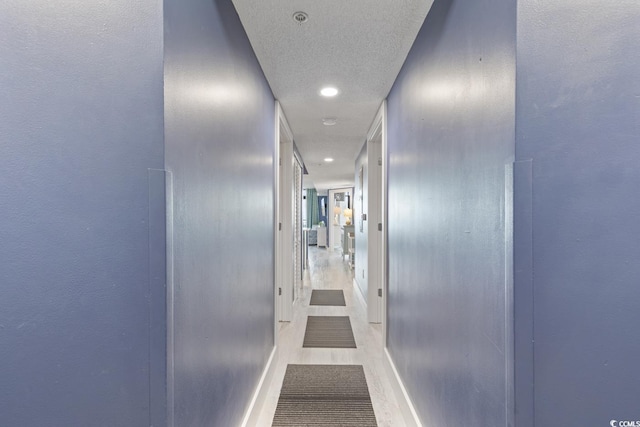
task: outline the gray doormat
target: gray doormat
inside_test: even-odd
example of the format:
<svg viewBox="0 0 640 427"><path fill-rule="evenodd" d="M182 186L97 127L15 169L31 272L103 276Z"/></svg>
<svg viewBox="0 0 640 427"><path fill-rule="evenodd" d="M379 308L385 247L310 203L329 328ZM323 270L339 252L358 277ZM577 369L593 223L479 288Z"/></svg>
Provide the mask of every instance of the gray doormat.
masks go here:
<svg viewBox="0 0 640 427"><path fill-rule="evenodd" d="M303 347L308 348L356 348L356 345L350 321L349 316L308 316L305 334L303 343Z"/></svg>
<svg viewBox="0 0 640 427"><path fill-rule="evenodd" d="M310 305L329 306L346 306L343 290L312 290Z"/></svg>
<svg viewBox="0 0 640 427"><path fill-rule="evenodd" d="M342 426L373 427L377 425L362 365L288 365L286 371L272 426L276 427L287 426Z"/></svg>

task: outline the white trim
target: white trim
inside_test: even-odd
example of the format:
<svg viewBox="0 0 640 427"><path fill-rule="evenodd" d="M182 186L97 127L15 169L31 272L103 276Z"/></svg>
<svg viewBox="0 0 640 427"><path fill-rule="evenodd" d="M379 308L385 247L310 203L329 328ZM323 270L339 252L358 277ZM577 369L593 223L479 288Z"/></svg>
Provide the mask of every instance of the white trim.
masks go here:
<svg viewBox="0 0 640 427"><path fill-rule="evenodd" d="M367 274L368 280L367 289L368 293L367 318L370 323L382 323L382 304L383 298L379 296L378 289L385 289L382 282L383 254L381 250L382 240L382 233L378 229L378 223L382 223L382 199L381 194L382 190L381 171L382 167L378 165L378 160L382 158L381 141L381 132L376 132L372 140L367 142L368 171L367 176L368 217L366 223L368 237L367 242Z"/></svg>
<svg viewBox="0 0 640 427"><path fill-rule="evenodd" d="M255 426L258 425L258 420L263 405L268 393L270 384L272 380L276 365L275 361L277 357L278 347L275 346L268 360L246 412L242 422L241 427Z"/></svg>
<svg viewBox="0 0 640 427"><path fill-rule="evenodd" d="M274 219L273 230L274 240L273 244L274 256L273 260L274 264L274 275L273 279L274 293L274 346L277 346L278 338L280 311L278 293L278 285L280 282L280 244L279 221L279 180L280 170L279 166L280 152L280 122L281 108L279 103L276 99L275 104L275 126L274 147L273 170L274 175L273 179L274 191L273 205Z"/></svg>
<svg viewBox="0 0 640 427"><path fill-rule="evenodd" d="M402 415L405 421L407 427L422 427L422 424L420 420L408 393L402 381L399 376L395 366L387 348L384 349L385 356L383 362L388 374L389 379L395 394Z"/></svg>
<svg viewBox="0 0 640 427"><path fill-rule="evenodd" d="M281 107L279 101L276 101L277 108L278 118L283 126L288 140L293 142L294 139L293 134L289 125L285 114Z"/></svg>
<svg viewBox="0 0 640 427"><path fill-rule="evenodd" d="M280 167L281 174L279 202L280 202L280 220L281 225L280 236L280 249L279 253L280 263L280 281L278 285L281 289L283 293L279 296L280 302L280 321L291 321L293 316L293 306L295 287L295 268L293 255L294 251L293 190L293 179L294 169L293 144L288 140L282 140L280 146L282 163Z"/></svg>
<svg viewBox="0 0 640 427"><path fill-rule="evenodd" d="M294 293L294 269L293 260L290 255L293 251L293 222L292 218L293 210L293 201L290 189L293 184L293 136L285 115L278 101L275 101L276 109L276 137L275 141L277 154L274 160L276 168L276 194L275 201L276 217L273 230L276 234L275 257L275 267L276 271L274 287L275 301L275 315L274 334L277 344L278 322L291 320L293 315L293 302L288 298ZM282 288L282 296L279 295L279 288Z"/></svg>
<svg viewBox="0 0 640 427"><path fill-rule="evenodd" d="M382 143L381 149L382 165L381 176L382 190L381 194L382 216L381 221L383 230L381 234L381 250L383 259L381 265L381 283L383 296L381 303L381 322L383 326L383 346L386 350L387 344L387 306L388 284L388 248L387 244L388 230L388 196L387 169L388 165L387 136L387 101L384 99L380 108Z"/></svg>
<svg viewBox="0 0 640 427"><path fill-rule="evenodd" d="M366 223L368 239L367 252L367 275L368 279L367 288L367 318L370 323L383 323L383 342L386 347L386 296L387 292L386 273L387 252L386 243L387 224L386 217L387 207L386 188L386 101L383 101L367 133L367 156L368 172L367 176L368 200L367 206L368 216ZM378 158L382 159L382 166L378 169ZM382 223L382 232L378 231L378 223ZM382 289L382 297L378 297L378 289ZM379 138L380 143L376 142Z"/></svg>
<svg viewBox="0 0 640 427"><path fill-rule="evenodd" d="M515 396L514 379L515 375L514 368L515 349L514 336L514 281L513 258L513 215L514 211L513 206L513 158L505 164L505 191L504 216L505 220L504 249L505 269L504 273L505 281L505 319L504 342L507 343L504 356L506 376L505 377L505 393L506 397L505 414L506 425L509 426L515 425Z"/></svg>
<svg viewBox="0 0 640 427"><path fill-rule="evenodd" d="M169 169L166 173L165 189L166 199L166 266L167 272L166 295L167 299L166 303L167 315L167 379L167 423L168 427L175 427L175 325L174 321L175 317L175 290L174 227L174 196L173 173Z"/></svg>
<svg viewBox="0 0 640 427"><path fill-rule="evenodd" d="M300 158L296 153L295 145L292 143L293 152L292 179L293 188L292 208L291 223L292 227L293 247L294 260L293 265L293 295L292 314L293 312L293 307L300 297L303 284L302 280L305 268L303 257L304 250L303 245L302 205L303 197L302 193L303 189L303 163Z"/></svg>
<svg viewBox="0 0 640 427"><path fill-rule="evenodd" d="M361 304L365 307L366 307L366 301L364 296L358 284L356 279L354 277L353 282L353 286L355 290L354 294L356 295Z"/></svg>
<svg viewBox="0 0 640 427"><path fill-rule="evenodd" d="M383 101L377 112L375 117L370 126L369 130L367 134L367 141L373 140L381 130L383 123L386 119L386 100Z"/></svg>

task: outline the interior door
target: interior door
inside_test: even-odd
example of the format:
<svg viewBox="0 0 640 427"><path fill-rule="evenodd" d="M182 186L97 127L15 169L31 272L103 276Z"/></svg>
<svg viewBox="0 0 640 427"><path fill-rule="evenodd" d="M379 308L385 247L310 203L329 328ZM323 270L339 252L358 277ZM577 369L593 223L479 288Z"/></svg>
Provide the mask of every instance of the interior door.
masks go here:
<svg viewBox="0 0 640 427"><path fill-rule="evenodd" d="M293 225L293 239L294 279L293 281L294 285L292 291L292 303L296 300L302 287L303 268L302 225L302 168L300 164L294 156L293 163L293 182L292 195L293 201L292 205Z"/></svg>
<svg viewBox="0 0 640 427"><path fill-rule="evenodd" d="M295 257L291 255L295 253L294 212L294 167L293 142L288 136L288 134L281 125L280 137L279 178L278 216L278 246L277 250L278 276L277 290L278 306L278 321L291 321L293 315L294 283Z"/></svg>

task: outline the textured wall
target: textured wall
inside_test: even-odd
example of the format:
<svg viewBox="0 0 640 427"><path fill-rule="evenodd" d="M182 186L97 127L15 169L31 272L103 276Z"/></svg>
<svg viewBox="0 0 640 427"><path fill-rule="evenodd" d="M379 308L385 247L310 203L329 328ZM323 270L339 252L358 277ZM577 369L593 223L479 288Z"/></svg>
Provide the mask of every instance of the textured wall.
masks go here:
<svg viewBox="0 0 640 427"><path fill-rule="evenodd" d="M486 0L436 0L388 98L388 247L389 253L388 326L388 348L424 424L429 426L470 425L481 427L506 426L509 402L511 349L510 326L510 284L506 254L510 253L508 191L510 187L509 166L513 162L515 114L515 3Z"/></svg>
<svg viewBox="0 0 640 427"><path fill-rule="evenodd" d="M162 8L157 1L62 2L6 0L0 3L0 84L1 89L0 116L0 426L144 426L164 418L163 394L150 396L150 382L164 384L164 342L164 323L150 301L160 304L164 314L164 186L162 173L148 173L148 168L163 169ZM149 328L152 315L159 327ZM150 353L150 346L163 350ZM158 209L150 213L150 204ZM150 247L150 240L160 242Z"/></svg>
<svg viewBox="0 0 640 427"><path fill-rule="evenodd" d="M638 335L640 290L640 201L637 196L640 179L640 126L640 57L637 42L640 38L640 3L628 0L604 4L593 0L580 2L580 7L558 0L547 2L521 2L518 9L517 159L530 160L530 180L524 180L515 188L516 193L529 194L533 207L530 227L533 233L532 255L535 338L535 426L585 425L594 426L608 425L610 420L639 420L640 366L637 362L640 346ZM516 224L529 222L525 213L516 216ZM516 287L528 281L516 279Z"/></svg>
<svg viewBox="0 0 640 427"><path fill-rule="evenodd" d="M275 110L273 97L230 0L166 0L165 5L165 48L166 163L173 180L173 266L175 362L175 426L231 426L239 424L273 346L274 299L273 266L274 130Z"/></svg>

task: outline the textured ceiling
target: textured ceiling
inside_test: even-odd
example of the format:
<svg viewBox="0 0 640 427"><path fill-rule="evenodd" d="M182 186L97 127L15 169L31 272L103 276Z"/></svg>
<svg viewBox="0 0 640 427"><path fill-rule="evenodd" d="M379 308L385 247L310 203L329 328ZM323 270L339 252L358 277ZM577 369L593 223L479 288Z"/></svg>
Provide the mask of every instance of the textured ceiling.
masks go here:
<svg viewBox="0 0 640 427"><path fill-rule="evenodd" d="M305 178L305 186L315 187L319 190L354 185L354 161L365 140L367 132L382 101L387 95L432 4L432 0L232 0L275 96L280 101L294 135L295 140L309 173ZM319 95L320 88L329 85L337 87L341 92L335 98L324 98ZM299 25L293 18L293 14L299 11L307 13L310 20ZM322 119L327 117L337 118L337 125L323 126ZM334 163L324 163L325 156L335 158Z"/></svg>

